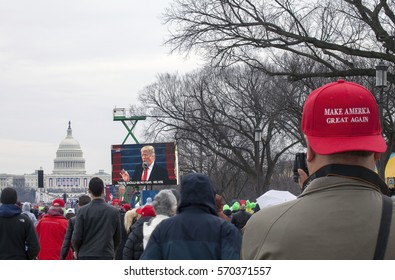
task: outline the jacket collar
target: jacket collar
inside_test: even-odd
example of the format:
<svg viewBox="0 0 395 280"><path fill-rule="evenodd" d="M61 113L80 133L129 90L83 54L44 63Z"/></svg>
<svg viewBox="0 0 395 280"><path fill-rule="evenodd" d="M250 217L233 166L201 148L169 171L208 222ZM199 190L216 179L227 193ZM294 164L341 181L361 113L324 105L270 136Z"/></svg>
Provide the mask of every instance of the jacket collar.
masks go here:
<svg viewBox="0 0 395 280"><path fill-rule="evenodd" d="M346 187L348 188L352 187L356 190L360 190L361 188L368 189L375 191L381 194L379 186L374 185L358 179L350 177L332 176L325 176L327 177L322 177L314 179L298 197L298 198L309 195L313 193L330 190L337 188L342 188Z"/></svg>
<svg viewBox="0 0 395 280"><path fill-rule="evenodd" d="M389 195L389 191L388 187L384 181L378 176L378 174L370 169L361 166L351 165L334 164L330 164L323 167L318 170L314 173L309 176L303 185L303 190L307 188L315 179L323 177L332 177L332 176L345 178L349 178L372 185L378 187L378 188L382 194Z"/></svg>

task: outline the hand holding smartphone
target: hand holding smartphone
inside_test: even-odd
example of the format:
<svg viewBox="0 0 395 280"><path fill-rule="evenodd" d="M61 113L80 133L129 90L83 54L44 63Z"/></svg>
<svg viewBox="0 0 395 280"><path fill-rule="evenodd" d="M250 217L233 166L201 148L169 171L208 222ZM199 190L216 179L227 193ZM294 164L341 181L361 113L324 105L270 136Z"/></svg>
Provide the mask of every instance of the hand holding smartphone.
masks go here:
<svg viewBox="0 0 395 280"><path fill-rule="evenodd" d="M295 182L299 183L299 176L298 169L302 169L307 175L309 175L306 159L306 153L296 153L294 161L294 164L293 169L294 175L293 177Z"/></svg>

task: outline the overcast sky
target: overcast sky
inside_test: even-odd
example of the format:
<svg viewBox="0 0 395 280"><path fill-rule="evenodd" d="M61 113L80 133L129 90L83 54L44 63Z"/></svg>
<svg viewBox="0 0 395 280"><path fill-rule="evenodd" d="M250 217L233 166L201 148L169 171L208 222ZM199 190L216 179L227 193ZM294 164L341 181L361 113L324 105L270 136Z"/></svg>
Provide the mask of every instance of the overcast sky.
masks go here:
<svg viewBox="0 0 395 280"><path fill-rule="evenodd" d="M21 174L31 173L42 167L46 175L53 172L53 164L59 144L66 136L69 120L73 131L73 137L80 143L86 163L86 172L91 175L101 169L111 173L111 144L121 144L127 133L121 122L113 122L112 111L114 107L128 107L137 102L137 93L146 86L156 81L157 73L185 73L200 67L201 63L195 58L186 58L180 55L170 55L170 48L163 44L168 35L167 27L162 25L161 14L171 1L167 0L70 0L66 1L54 0L0 0L0 93L1 99L0 122L0 173Z"/></svg>

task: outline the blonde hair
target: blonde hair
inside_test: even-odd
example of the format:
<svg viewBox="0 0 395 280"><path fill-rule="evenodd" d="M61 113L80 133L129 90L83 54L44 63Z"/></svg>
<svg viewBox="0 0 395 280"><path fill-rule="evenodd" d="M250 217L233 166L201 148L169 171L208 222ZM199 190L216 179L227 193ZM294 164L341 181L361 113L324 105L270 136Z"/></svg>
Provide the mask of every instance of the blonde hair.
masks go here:
<svg viewBox="0 0 395 280"><path fill-rule="evenodd" d="M130 229L138 215L135 208L132 209L127 211L124 216L124 226L127 233L129 234Z"/></svg>
<svg viewBox="0 0 395 280"><path fill-rule="evenodd" d="M145 145L147 146L143 146L141 149L141 152L146 151L148 151L151 155L155 155L155 149L154 147L150 145Z"/></svg>

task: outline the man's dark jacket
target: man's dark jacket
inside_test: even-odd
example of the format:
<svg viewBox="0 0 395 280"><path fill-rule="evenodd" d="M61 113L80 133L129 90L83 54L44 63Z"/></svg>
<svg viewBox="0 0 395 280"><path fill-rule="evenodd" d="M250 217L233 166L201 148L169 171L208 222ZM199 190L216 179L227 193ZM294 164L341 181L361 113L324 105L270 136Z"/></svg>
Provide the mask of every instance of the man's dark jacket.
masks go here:
<svg viewBox="0 0 395 280"><path fill-rule="evenodd" d="M40 248L37 234L35 230L34 225L30 218L27 215L21 214L21 209L17 206L13 204L4 204L0 206L0 259L5 260L28 260L36 258L40 250Z"/></svg>
<svg viewBox="0 0 395 280"><path fill-rule="evenodd" d="M74 229L72 237L72 245L77 254L77 259L114 259L115 255L115 252L121 241L121 226L119 214L119 210L112 206L107 204L103 199L94 199L88 204L83 206L78 210L75 221Z"/></svg>
<svg viewBox="0 0 395 280"><path fill-rule="evenodd" d="M126 241L123 251L123 259L126 260L139 260L144 250L143 243L143 224L148 221L153 217L149 216L145 216L147 217L142 217L139 219L134 223Z"/></svg>
<svg viewBox="0 0 395 280"><path fill-rule="evenodd" d="M231 222L233 224L242 232L243 229L249 219L252 215L245 210L243 209L240 210L232 215Z"/></svg>
<svg viewBox="0 0 395 280"><path fill-rule="evenodd" d="M75 220L76 216L72 217L68 220L68 225L64 239L61 250L60 258L61 260L65 260L68 254L70 247L71 247L74 252L74 250L72 247L71 240L74 228Z"/></svg>
<svg viewBox="0 0 395 280"><path fill-rule="evenodd" d="M116 251L115 259L118 260L122 260L123 256L123 249L125 245L128 235L125 228L124 223L125 211L121 211L120 209L120 214L121 230L122 234L121 235L121 242Z"/></svg>
<svg viewBox="0 0 395 280"><path fill-rule="evenodd" d="M215 192L206 175L195 173L184 175L181 186L181 202L178 208L178 213L173 217L163 220L155 229L152 234L143 254L140 259L170 259L201 260L240 259L240 253L242 237L238 229L226 220L222 219L217 216L218 211L215 201Z"/></svg>

